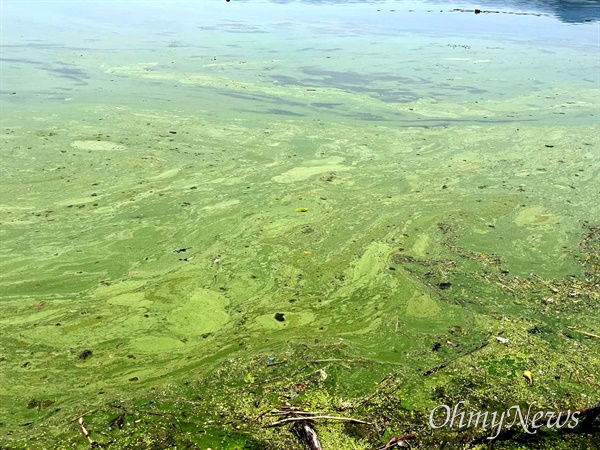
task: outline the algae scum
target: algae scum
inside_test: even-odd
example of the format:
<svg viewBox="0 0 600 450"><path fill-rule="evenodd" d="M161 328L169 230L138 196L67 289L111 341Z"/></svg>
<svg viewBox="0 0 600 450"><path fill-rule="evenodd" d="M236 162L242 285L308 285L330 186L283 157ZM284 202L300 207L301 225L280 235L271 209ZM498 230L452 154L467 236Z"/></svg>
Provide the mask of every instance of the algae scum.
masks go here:
<svg viewBox="0 0 600 450"><path fill-rule="evenodd" d="M600 247L600 160L597 22L562 25L551 12L507 4L499 13L472 14L429 3L336 2L156 4L90 3L85 7L7 2L3 5L2 68L0 448L133 448L302 448L289 423L268 427L279 420L310 412L356 421L316 420L312 422L325 449L372 449L402 435L393 445L420 448L488 448L490 429L431 429L428 414L436 405L467 401L466 409L499 411L535 403L535 411L583 411L581 427L528 434L516 428L500 434L493 448L594 448L598 443L597 405L600 385L599 255Z"/></svg>

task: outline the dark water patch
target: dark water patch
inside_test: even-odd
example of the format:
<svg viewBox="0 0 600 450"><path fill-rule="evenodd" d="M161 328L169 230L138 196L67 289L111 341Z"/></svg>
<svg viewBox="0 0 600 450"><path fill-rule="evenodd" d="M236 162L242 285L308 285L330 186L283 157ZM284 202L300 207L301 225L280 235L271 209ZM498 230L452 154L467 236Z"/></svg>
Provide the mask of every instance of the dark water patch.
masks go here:
<svg viewBox="0 0 600 450"><path fill-rule="evenodd" d="M355 114L341 114L342 116L349 117L357 119L364 121L389 121L389 119L369 113L357 113Z"/></svg>
<svg viewBox="0 0 600 450"><path fill-rule="evenodd" d="M306 51L325 52L331 52L343 50L343 49L339 47L327 48L307 47L305 47L298 50L299 51Z"/></svg>
<svg viewBox="0 0 600 450"><path fill-rule="evenodd" d="M456 92L465 92L475 95L482 95L489 92L477 86L453 85L446 83L437 84L428 79L421 77L414 77L410 78L384 74L362 74L355 72L343 72L309 69L303 69L303 73L322 76L324 79L308 79L304 81L297 80L295 84L329 87L333 87L357 93L376 94L381 101L388 103L404 103L416 101L420 98L413 91L406 89L399 89L391 87L381 88L372 87L374 81L393 81L407 86L416 85L435 87L436 89L449 90ZM289 85L294 79L290 77L278 77L278 81ZM432 92L427 95L438 96L442 98L447 98L447 93Z"/></svg>
<svg viewBox="0 0 600 450"><path fill-rule="evenodd" d="M36 66L45 71L61 78L71 79L75 81L79 84L88 84L84 80L89 78L88 74L83 70L73 67L69 64L63 63L63 66L55 67L50 66L45 62L23 58L0 58L0 62L9 62L21 64L30 64Z"/></svg>
<svg viewBox="0 0 600 450"><path fill-rule="evenodd" d="M242 108L232 108L232 110L238 112L255 114L270 115L283 115L288 116L301 117L306 116L305 114L297 113L289 111L278 109L261 110Z"/></svg>
<svg viewBox="0 0 600 450"><path fill-rule="evenodd" d="M274 75L270 77L279 84L285 86L294 86L317 87L334 88L343 90L354 93L374 94L380 100L386 103L406 103L415 101L420 98L413 92L407 89L385 88L379 88L371 87L373 83L367 81L367 76L360 82L362 75L355 76L351 73L348 77L356 82L343 82L339 79L334 80L328 79L307 78L299 79L293 77L281 75ZM413 79L406 79L399 77L389 77L393 80L408 85L415 84Z"/></svg>
<svg viewBox="0 0 600 450"><path fill-rule="evenodd" d="M26 48L47 49L56 49L78 51L84 51L97 50L95 51L101 50L103 51L108 49L94 49L87 47L73 47L67 46L60 44L4 44L0 46L0 48L13 48L22 49Z"/></svg>
<svg viewBox="0 0 600 450"><path fill-rule="evenodd" d="M170 43L166 46L169 48L185 48L194 47L194 45L180 41L175 41Z"/></svg>
<svg viewBox="0 0 600 450"><path fill-rule="evenodd" d="M389 91L386 89L378 89L362 86L358 84L350 84L334 82L330 82L330 80L326 80L315 78L306 78L300 79L283 75L273 75L269 77L282 86L290 86L313 87L334 88L344 90L351 92L374 92L378 93L381 91Z"/></svg>
<svg viewBox="0 0 600 450"><path fill-rule="evenodd" d="M251 30L239 29L235 29L233 30L228 30L228 32L232 33L247 34L245 33L252 34L268 34L269 32L263 30L257 29Z"/></svg>
<svg viewBox="0 0 600 450"><path fill-rule="evenodd" d="M343 105L343 103L330 103L318 102L314 102L316 103L311 103L310 106L320 108L326 108L331 109L341 105Z"/></svg>
<svg viewBox="0 0 600 450"><path fill-rule="evenodd" d="M47 43L41 44L32 43L28 43L26 44L8 44L0 45L0 47L9 48L29 48L27 47L36 48L62 48L65 46L58 44L51 44Z"/></svg>
<svg viewBox="0 0 600 450"><path fill-rule="evenodd" d="M306 114L298 113L290 111L279 109L269 109L266 113L278 115L294 116L299 117L306 116Z"/></svg>
<svg viewBox="0 0 600 450"><path fill-rule="evenodd" d="M472 86L456 85L452 85L445 83L441 83L436 86L436 88L444 90L459 91L464 91L473 94L485 94L489 91L476 87ZM440 95L443 98L448 98L446 93Z"/></svg>
<svg viewBox="0 0 600 450"><path fill-rule="evenodd" d="M559 0L549 1L536 1L517 0L513 1L506 1L498 3L494 2L487 2L488 8L475 10L453 9L449 12L464 12L480 14L500 14L517 15L538 16L538 17L551 15L562 22L569 24L580 24L594 22L600 20L600 11L597 1L576 0L564 1ZM521 9L525 9L525 11L517 11L497 10L498 7L502 8ZM484 3L479 6L484 6Z"/></svg>
<svg viewBox="0 0 600 450"><path fill-rule="evenodd" d="M395 92L389 94L381 93L378 99L384 103L411 103L418 100L420 98L413 93L407 92Z"/></svg>
<svg viewBox="0 0 600 450"><path fill-rule="evenodd" d="M237 21L226 21L220 25L217 29L223 31L231 32L236 33L268 33L263 29L245 22Z"/></svg>
<svg viewBox="0 0 600 450"><path fill-rule="evenodd" d="M420 12L434 13L447 12L464 12L472 14L508 14L519 15L540 16L549 14L564 23L571 24L581 24L600 21L600 9L596 0L519 0L485 1L478 4L479 9L468 9L448 8L438 0L425 0L425 4L432 5L427 7L436 9L425 9L426 5L419 5L414 9ZM271 3L286 4L298 1L312 5L333 4L345 4L364 3L364 0L271 0ZM383 0L371 0L367 3L376 4L387 3ZM397 12L394 8L387 12ZM398 12L405 11L398 8ZM413 13L413 8L408 11ZM244 2L250 0L238 0Z"/></svg>
<svg viewBox="0 0 600 450"><path fill-rule="evenodd" d="M41 65L45 64L44 62L22 58L0 58L0 62L6 62L19 63L28 64Z"/></svg>
<svg viewBox="0 0 600 450"><path fill-rule="evenodd" d="M88 74L84 71L80 69L68 67L62 67L54 69L45 69L60 76L64 76L81 78L85 78L85 79L89 78Z"/></svg>
<svg viewBox="0 0 600 450"><path fill-rule="evenodd" d="M450 127L452 124L461 123L495 124L516 123L531 122L535 122L535 119L519 119L515 120L503 119L451 119L443 118L438 119L430 118L428 120L410 121L405 121L405 123L418 124L424 126L423 124L427 124L427 128L440 127Z"/></svg>
<svg viewBox="0 0 600 450"><path fill-rule="evenodd" d="M230 97L237 98L254 102L259 101L266 103L299 107L304 107L307 105L305 103L287 100L276 97L260 94L246 94L239 92L222 90L218 88L217 92L222 95Z"/></svg>
<svg viewBox="0 0 600 450"><path fill-rule="evenodd" d="M402 77L397 75L384 73L362 73L351 71L342 71L324 70L312 67L300 67L301 72L309 75L321 77L333 84L349 84L364 85L379 81L384 81L401 82L413 84L417 82L427 82L429 81L424 79L416 80L414 78Z"/></svg>
<svg viewBox="0 0 600 450"><path fill-rule="evenodd" d="M81 85L85 85L89 84L85 80L89 79L88 74L84 71L80 69L63 66L65 67L53 68L42 68L46 71L57 77L72 80Z"/></svg>
<svg viewBox="0 0 600 450"><path fill-rule="evenodd" d="M390 88L386 89L381 89L358 86L351 86L343 88L352 92L370 94L376 94L378 98L386 102L406 103L418 100L420 98L411 91Z"/></svg>
<svg viewBox="0 0 600 450"><path fill-rule="evenodd" d="M269 77L280 85L287 86L314 86L314 83L307 83L307 81L301 81L298 79L293 77L282 75L272 75Z"/></svg>
<svg viewBox="0 0 600 450"><path fill-rule="evenodd" d="M359 93L376 94L381 101L388 103L392 102L403 103L415 101L420 98L409 89L398 89L389 87L383 88L373 87L373 83L379 81L385 82L390 81L409 86L416 85L428 86L458 92L465 92L475 95L480 95L488 93L488 91L476 86L452 85L447 83L435 84L430 80L422 77L414 77L410 78L386 74L363 74L356 72L344 72L307 68L303 68L301 72L322 77L318 79L311 78L303 80L297 80L291 77L279 76L274 76L279 83L286 84L294 84L302 86L316 86L333 87ZM442 93L430 93L430 95L438 95L442 98L446 98L446 92Z"/></svg>

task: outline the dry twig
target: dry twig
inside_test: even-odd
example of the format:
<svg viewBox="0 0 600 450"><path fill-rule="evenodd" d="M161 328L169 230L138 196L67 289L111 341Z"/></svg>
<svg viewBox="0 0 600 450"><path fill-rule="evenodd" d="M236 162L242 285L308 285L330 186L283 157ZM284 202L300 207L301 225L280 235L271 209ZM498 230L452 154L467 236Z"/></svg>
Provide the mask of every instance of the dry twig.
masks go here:
<svg viewBox="0 0 600 450"><path fill-rule="evenodd" d="M86 428L84 424L83 417L79 417L79 418L78 422L81 430L85 437L87 438L91 445L94 445L94 442L91 437L89 432Z"/></svg>
<svg viewBox="0 0 600 450"><path fill-rule="evenodd" d="M286 423L301 421L312 420L336 420L348 422L352 423L363 424L373 426L372 423L352 418L345 417L329 416L305 416L303 417L291 417L277 421L271 424L266 426L268 428L282 425Z"/></svg>

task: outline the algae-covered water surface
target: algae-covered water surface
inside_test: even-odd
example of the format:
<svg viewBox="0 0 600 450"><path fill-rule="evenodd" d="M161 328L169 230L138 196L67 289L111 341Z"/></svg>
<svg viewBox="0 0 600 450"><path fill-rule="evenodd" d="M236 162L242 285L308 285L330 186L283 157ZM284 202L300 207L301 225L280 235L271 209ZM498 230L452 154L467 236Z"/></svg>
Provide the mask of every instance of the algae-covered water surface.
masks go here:
<svg viewBox="0 0 600 450"><path fill-rule="evenodd" d="M598 2L511 1L482 4L388 1L314 1L26 2L7 0L1 4L0 365L0 448L287 448L307 446L301 427L315 430L323 449L436 448L593 448L599 444L600 382L600 82ZM444 419L431 413L439 405L500 413L514 406L555 414L579 412L578 427L546 426L534 434L518 426L497 431L488 426L438 426Z"/></svg>

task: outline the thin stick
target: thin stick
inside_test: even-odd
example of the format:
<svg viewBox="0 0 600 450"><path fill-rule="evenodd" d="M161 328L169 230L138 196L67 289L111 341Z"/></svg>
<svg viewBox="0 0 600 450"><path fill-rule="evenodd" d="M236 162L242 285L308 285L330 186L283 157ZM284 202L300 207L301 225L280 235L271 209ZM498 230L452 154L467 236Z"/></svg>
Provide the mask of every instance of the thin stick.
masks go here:
<svg viewBox="0 0 600 450"><path fill-rule="evenodd" d="M396 374L390 374L385 377L377 384L377 388L370 394L364 398L359 400L358 404L363 404L367 402L369 400L376 395L380 393L379 389L390 381L395 380L396 376ZM395 390L399 389L399 385Z"/></svg>
<svg viewBox="0 0 600 450"><path fill-rule="evenodd" d="M303 422L297 422L293 425L292 430L293 434L307 447L311 450L323 450L322 446L320 442L316 431L310 422L305 421Z"/></svg>
<svg viewBox="0 0 600 450"><path fill-rule="evenodd" d="M284 361L275 362L267 364L267 367L271 367L283 364L288 363L288 360L282 360Z"/></svg>
<svg viewBox="0 0 600 450"><path fill-rule="evenodd" d="M295 417L283 419L273 423L266 427L273 427L282 425L286 423L293 422L311 420L336 420L354 423L369 425L373 426L373 424L369 422L363 421L356 419L344 417L326 416L312 416L308 417Z"/></svg>
<svg viewBox="0 0 600 450"><path fill-rule="evenodd" d="M477 351L482 349L488 345L488 341L486 340L480 345L474 349L467 352L461 354L456 357L437 366L423 373L423 376L427 376L435 373L444 368L453 362L465 356L469 356Z"/></svg>
<svg viewBox="0 0 600 450"><path fill-rule="evenodd" d="M288 415L293 414L309 416L313 416L318 415L323 413L319 412L312 412L300 411L290 410L288 411L275 411L271 412L271 415Z"/></svg>
<svg viewBox="0 0 600 450"><path fill-rule="evenodd" d="M396 437L392 438L385 446L381 446L377 449L382 450L392 448L393 444L398 444L398 446L403 446L403 444L399 444L403 441L404 441L416 438L416 434L412 433L408 433L410 434L406 434Z"/></svg>
<svg viewBox="0 0 600 450"><path fill-rule="evenodd" d="M268 413L268 411L263 411L263 412L253 419L252 418L252 422L256 422L260 420L262 417Z"/></svg>
<svg viewBox="0 0 600 450"><path fill-rule="evenodd" d="M341 361L348 362L352 361L354 360L350 360L335 358L329 358L327 359L318 359L310 361L308 362L313 363L334 362L343 362Z"/></svg>
<svg viewBox="0 0 600 450"><path fill-rule="evenodd" d="M587 332L575 329L576 328L568 327L570 329L577 332L590 337L599 338L600 340L600 336Z"/></svg>
<svg viewBox="0 0 600 450"><path fill-rule="evenodd" d="M78 422L82 432L86 438L87 438L91 445L92 444L95 442L91 439L89 431L86 429L84 424L83 417L80 417Z"/></svg>
<svg viewBox="0 0 600 450"><path fill-rule="evenodd" d="M91 410L89 411L84 413L76 417L68 422L68 423L72 423L80 419L81 418L91 414L95 412L97 410Z"/></svg>

